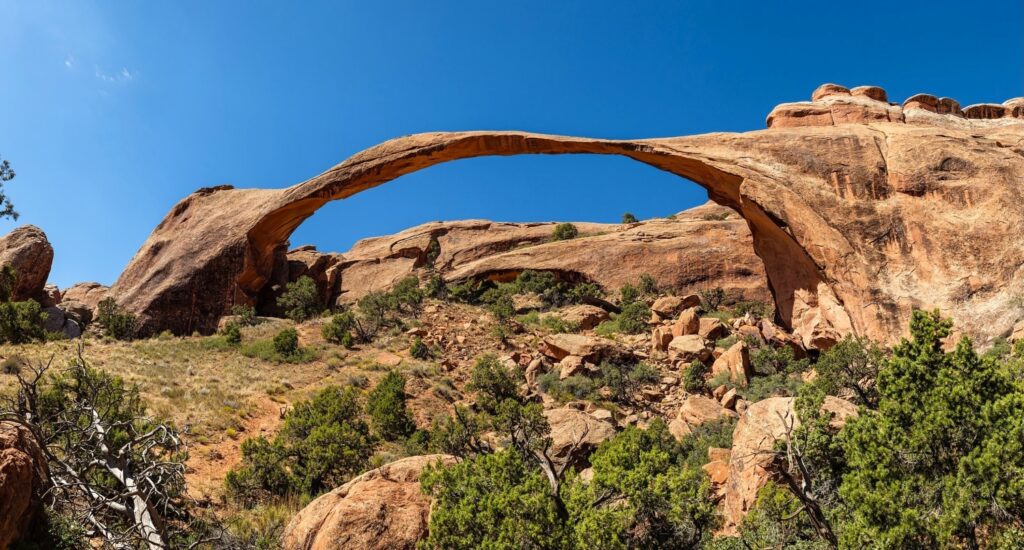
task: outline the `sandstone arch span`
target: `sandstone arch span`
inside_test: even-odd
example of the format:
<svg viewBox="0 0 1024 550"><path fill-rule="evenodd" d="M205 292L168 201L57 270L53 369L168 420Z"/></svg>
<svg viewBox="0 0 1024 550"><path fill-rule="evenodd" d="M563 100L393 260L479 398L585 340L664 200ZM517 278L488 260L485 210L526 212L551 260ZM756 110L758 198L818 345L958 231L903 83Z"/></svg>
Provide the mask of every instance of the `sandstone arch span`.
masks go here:
<svg viewBox="0 0 1024 550"><path fill-rule="evenodd" d="M737 211L750 225L756 253L763 260L781 321L796 330L808 345L824 345L842 334L853 332L889 341L899 335L913 307L938 307L955 316L963 329L987 338L1016 314L1008 307L996 324L982 317L1007 305L996 287L1024 292L1024 258L1019 235L1006 232L1006 222L1022 227L1020 178L1024 173L1024 113L1018 104L956 112L920 99L904 107L888 104L878 88L847 89L835 86L816 90L812 102L782 105L770 114L768 131L620 141L509 132L465 132L421 134L394 139L364 151L308 181L280 190L209 188L197 191L176 205L138 252L110 292L120 303L139 315L143 334L165 329L180 333L212 331L219 317L235 303L250 303L265 284L292 231L321 206L426 167L446 161L489 155L544 154L619 154L689 179L705 187L712 199ZM993 210L1010 214L999 223L984 214Z"/></svg>

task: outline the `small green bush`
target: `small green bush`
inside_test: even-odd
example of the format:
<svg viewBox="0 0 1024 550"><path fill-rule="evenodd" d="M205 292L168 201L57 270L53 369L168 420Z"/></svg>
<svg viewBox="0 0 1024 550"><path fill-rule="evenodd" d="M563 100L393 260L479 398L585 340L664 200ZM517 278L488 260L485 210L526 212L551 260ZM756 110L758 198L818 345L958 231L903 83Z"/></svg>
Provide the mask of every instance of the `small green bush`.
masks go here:
<svg viewBox="0 0 1024 550"><path fill-rule="evenodd" d="M97 320L103 327L106 335L118 340L130 340L134 338L137 325L136 317L130 313L124 312L112 296L99 301L98 308ZM0 319L4 315L0 313Z"/></svg>
<svg viewBox="0 0 1024 550"><path fill-rule="evenodd" d="M319 292L313 279L308 276L302 275L297 281L287 283L285 292L277 300L277 305L285 310L285 315L296 322L302 322L316 316L322 309Z"/></svg>
<svg viewBox="0 0 1024 550"><path fill-rule="evenodd" d="M410 355L414 358L421 360L428 360L433 354L431 350L420 338L416 338L413 342L410 348Z"/></svg>
<svg viewBox="0 0 1024 550"><path fill-rule="evenodd" d="M333 316L330 321L323 326L321 330L322 337L328 342L341 345L347 348L351 348L353 344L352 330L355 324L355 314L351 311L344 311Z"/></svg>
<svg viewBox="0 0 1024 550"><path fill-rule="evenodd" d="M249 507L272 497L306 493L314 495L337 486L365 469L373 452L374 440L367 425L363 420L355 389L330 386L320 391L312 400L299 402L287 413L281 430L272 442L264 437L250 438L242 443L242 463L227 474L225 482L228 499Z"/></svg>
<svg viewBox="0 0 1024 550"><path fill-rule="evenodd" d="M569 240L576 238L579 234L577 227L571 223L560 223L555 226L552 237L552 240L556 241Z"/></svg>
<svg viewBox="0 0 1024 550"><path fill-rule="evenodd" d="M424 296L422 291L419 286L419 279L413 275L400 280L387 295L387 299L390 309L401 312L414 312L418 311L422 303Z"/></svg>
<svg viewBox="0 0 1024 550"><path fill-rule="evenodd" d="M640 276L638 288L643 295L657 295L660 291L656 281L651 274L644 273Z"/></svg>
<svg viewBox="0 0 1024 550"><path fill-rule="evenodd" d="M405 390L406 378L396 371L390 371L369 394L367 402L367 410L372 420L374 428L379 437L388 441L394 441L408 436L415 431L415 425L407 408Z"/></svg>
<svg viewBox="0 0 1024 550"><path fill-rule="evenodd" d="M650 318L650 311L647 305L642 302L633 302L623 307L617 319L619 330L624 333L629 334L640 334L648 331L648 322Z"/></svg>
<svg viewBox="0 0 1024 550"><path fill-rule="evenodd" d="M639 288L634 285L627 283L620 288L620 305L624 307L629 304L636 302L640 298L642 293Z"/></svg>
<svg viewBox="0 0 1024 550"><path fill-rule="evenodd" d="M222 331L226 341L231 344L239 344L242 338L241 331L238 323L233 321L227 323Z"/></svg>
<svg viewBox="0 0 1024 550"><path fill-rule="evenodd" d="M605 361L600 366L600 377L599 384L609 389L613 400L617 401L630 402L634 394L640 390L644 385L654 384L660 381L660 372L655 368L644 362L633 364L621 364Z"/></svg>
<svg viewBox="0 0 1024 550"><path fill-rule="evenodd" d="M697 291L701 301L703 312L712 312L717 311L724 302L726 298L726 293L724 289L720 287L718 287L711 289L704 289Z"/></svg>
<svg viewBox="0 0 1024 550"><path fill-rule="evenodd" d="M477 402L481 409L492 414L496 412L497 406L506 399L517 399L522 376L521 372L517 370L513 372L506 368L494 354L485 354L477 359L471 372L471 379L466 389L477 392Z"/></svg>
<svg viewBox="0 0 1024 550"><path fill-rule="evenodd" d="M273 339L274 350L278 353L284 356L289 356L297 353L299 349L299 344L297 331L293 328L286 328L279 332Z"/></svg>
<svg viewBox="0 0 1024 550"><path fill-rule="evenodd" d="M443 279L440 275L434 274L428 280L425 286L424 291L425 296L436 299L442 300L448 297L448 288Z"/></svg>
<svg viewBox="0 0 1024 550"><path fill-rule="evenodd" d="M636 216L629 212L627 212L622 215L621 224L632 224L638 222Z"/></svg>
<svg viewBox="0 0 1024 550"><path fill-rule="evenodd" d="M683 385L685 390L689 393L704 393L707 389L707 383L704 378L710 370L708 366L698 360L694 360L683 375Z"/></svg>
<svg viewBox="0 0 1024 550"><path fill-rule="evenodd" d="M242 326L256 326L260 321L257 315L254 307L245 305L237 304L232 307L232 315L236 317L235 321Z"/></svg>

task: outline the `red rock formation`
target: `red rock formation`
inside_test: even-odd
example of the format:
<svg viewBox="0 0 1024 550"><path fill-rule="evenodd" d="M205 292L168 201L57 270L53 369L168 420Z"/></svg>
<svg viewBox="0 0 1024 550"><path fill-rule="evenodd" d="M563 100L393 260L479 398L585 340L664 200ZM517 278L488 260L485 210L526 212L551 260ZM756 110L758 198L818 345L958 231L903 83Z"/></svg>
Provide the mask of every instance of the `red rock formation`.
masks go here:
<svg viewBox="0 0 1024 550"><path fill-rule="evenodd" d="M28 429L21 425L10 421L0 421L0 549L5 549L25 535L41 507L41 499L49 483L49 478L45 459L36 440Z"/></svg>
<svg viewBox="0 0 1024 550"><path fill-rule="evenodd" d="M974 109L971 119L923 100L903 107L883 102L880 90L863 89L856 94L834 87L807 103L781 105L769 117L770 129L739 134L711 134L674 138L616 141L508 132L431 133L402 137L363 151L314 179L280 190L214 188L200 190L176 205L148 239L112 289L115 298L140 317L143 334L169 328L179 333L213 330L220 315L236 303L252 303L266 285L292 231L322 205L440 162L487 155L592 153L622 155L692 180L706 188L711 199L738 212L750 227L755 252L763 260L780 322L811 343L851 332L890 342L904 332L912 308L939 308L956 320L959 329L984 341L1007 331L1021 314L1009 301L1024 293L1024 248L1018 228L1024 223L1024 209L1020 208L1019 180L1024 171L1024 130L1018 100L1007 101L999 119L994 109ZM803 319L815 325L805 329L796 322ZM794 319L794 307L799 299L799 319Z"/></svg>
<svg viewBox="0 0 1024 550"><path fill-rule="evenodd" d="M0 266L11 267L16 271L15 283L12 289L12 299L18 301L33 299L42 303L47 301L47 295L43 292L51 268L54 252L44 232L36 226L26 225L17 228L0 238Z"/></svg>
<svg viewBox="0 0 1024 550"><path fill-rule="evenodd" d="M429 223L393 235L362 240L343 254L319 253L309 246L289 251L259 300L261 312L276 313L273 303L286 282L307 274L316 281L325 304L354 302L371 291L386 290L405 277L418 274L427 263L432 241L437 248L432 268L450 282L473 278L508 280L524 270L553 270L572 280L594 282L613 294L625 283L635 284L643 273L653 276L660 286L684 294L721 286L733 300L770 301L762 262L753 252L751 236L744 220L728 209L711 203L676 214L674 219L660 218L626 225L575 222L582 236L572 240L550 242L555 223L508 223L479 220Z"/></svg>
<svg viewBox="0 0 1024 550"><path fill-rule="evenodd" d="M456 459L443 455L429 455L404 458L358 476L340 487L314 500L297 514L288 525L283 536L282 547L286 550L330 550L346 548L357 548L371 550L414 550L418 541L427 535L431 501L421 493L419 478L425 466L442 461L450 465Z"/></svg>

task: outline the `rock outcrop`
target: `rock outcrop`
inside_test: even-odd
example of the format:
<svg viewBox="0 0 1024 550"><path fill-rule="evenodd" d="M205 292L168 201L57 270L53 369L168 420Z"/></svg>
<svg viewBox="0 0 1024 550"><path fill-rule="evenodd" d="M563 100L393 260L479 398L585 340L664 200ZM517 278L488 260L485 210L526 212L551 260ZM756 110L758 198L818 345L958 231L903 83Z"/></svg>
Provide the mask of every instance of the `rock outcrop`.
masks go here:
<svg viewBox="0 0 1024 550"><path fill-rule="evenodd" d="M404 458L363 474L313 501L299 512L288 525L283 536L282 547L286 550L338 550L348 548L358 548L370 550L414 550L418 541L426 535L429 523L430 499L421 493L419 477L425 467L440 461L450 464L455 461L454 457L443 455L428 455Z"/></svg>
<svg viewBox="0 0 1024 550"><path fill-rule="evenodd" d="M33 299L41 303L48 302L48 296L44 291L53 261L54 251L44 232L36 226L26 225L17 228L0 238L0 267L10 267L15 270L16 275L12 291L12 300L19 301Z"/></svg>
<svg viewBox="0 0 1024 550"><path fill-rule="evenodd" d="M326 202L344 198L414 171L451 160L489 155L590 153L622 155L687 178L708 189L710 199L739 213L750 229L754 251L763 261L780 324L812 345L826 346L838 335L855 333L890 343L904 333L913 308L938 308L955 319L958 329L983 343L1007 332L1022 313L1009 302L1024 292L1024 234L1017 230L1024 222L1019 183L1024 171L1024 125L1019 100L961 109L952 101L916 95L901 106L888 103L884 91L874 87L848 88L832 85L816 90L810 102L778 106L768 118L769 130L641 140L606 140L508 132L423 133L392 140L357 154L319 176L286 189L233 189L228 186L198 190L175 206L140 249L111 290L117 301L139 316L141 332L152 333L168 328L178 333L214 330L218 318L235 303L254 303L268 283L294 229Z"/></svg>
<svg viewBox="0 0 1024 550"><path fill-rule="evenodd" d="M29 430L20 424L8 421L0 421L0 549L5 549L25 535L41 508L42 497L49 483L49 478L45 459L36 440Z"/></svg>
<svg viewBox="0 0 1024 550"><path fill-rule="evenodd" d="M763 266L753 251L751 236L743 219L725 207L709 204L675 214L674 219L660 218L629 224L604 224L575 222L582 235L577 239L551 242L554 223L511 223L480 220L428 223L389 236L364 239L343 254L321 253L309 245L289 251L279 262L259 301L260 312L276 314L274 302L286 283L306 274L315 280L324 304L351 303L370 292L385 290L428 264L448 282L474 278L507 281L526 270L553 271L566 280L594 282L613 294L625 283L635 284L643 273L652 275L660 286L686 294L705 288L723 287L734 300L770 301Z"/></svg>
<svg viewBox="0 0 1024 550"><path fill-rule="evenodd" d="M107 295L110 289L106 286L95 282L81 282L73 285L62 292L61 299L62 304L70 302L74 302L85 306L90 310L95 310L98 305Z"/></svg>
<svg viewBox="0 0 1024 550"><path fill-rule="evenodd" d="M721 506L724 518L723 534L735 535L739 525L756 500L758 490L768 481L769 474L766 468L772 461L771 454L777 442L783 440L788 430L799 426L799 420L793 408L794 399L789 397L773 397L752 404L741 415L733 434L733 446L730 454L728 479L724 488L725 496ZM832 414L832 425L839 430L848 417L856 415L858 408L849 402L830 396L826 398L821 410Z"/></svg>

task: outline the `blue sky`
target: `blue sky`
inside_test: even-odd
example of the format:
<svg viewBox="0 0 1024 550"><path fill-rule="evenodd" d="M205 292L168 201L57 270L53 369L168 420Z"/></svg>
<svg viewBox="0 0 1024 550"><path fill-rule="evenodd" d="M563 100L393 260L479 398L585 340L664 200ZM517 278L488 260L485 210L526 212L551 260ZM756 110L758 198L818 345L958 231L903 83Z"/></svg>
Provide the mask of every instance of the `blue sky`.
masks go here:
<svg viewBox="0 0 1024 550"><path fill-rule="evenodd" d="M22 219L0 222L2 234L25 222L43 227L57 250L51 280L63 287L84 279L112 283L145 238L173 204L198 187L227 183L240 187L283 187L313 176L359 150L397 135L436 130L508 129L614 138L648 137L763 128L765 116L776 103L805 99L820 82L882 85L897 102L918 91L950 96L966 105L1024 95L1024 4L1018 1L984 3L898 2L862 6L847 2L467 2L329 2L183 1L167 2L0 0L0 156L11 161L19 176L7 186ZM292 244L314 243L322 250L343 251L359 239L438 219L557 220L617 221L625 210L642 218L667 215L707 199L696 185L631 161L610 157L546 156L472 159L434 167L323 208L293 235Z"/></svg>

